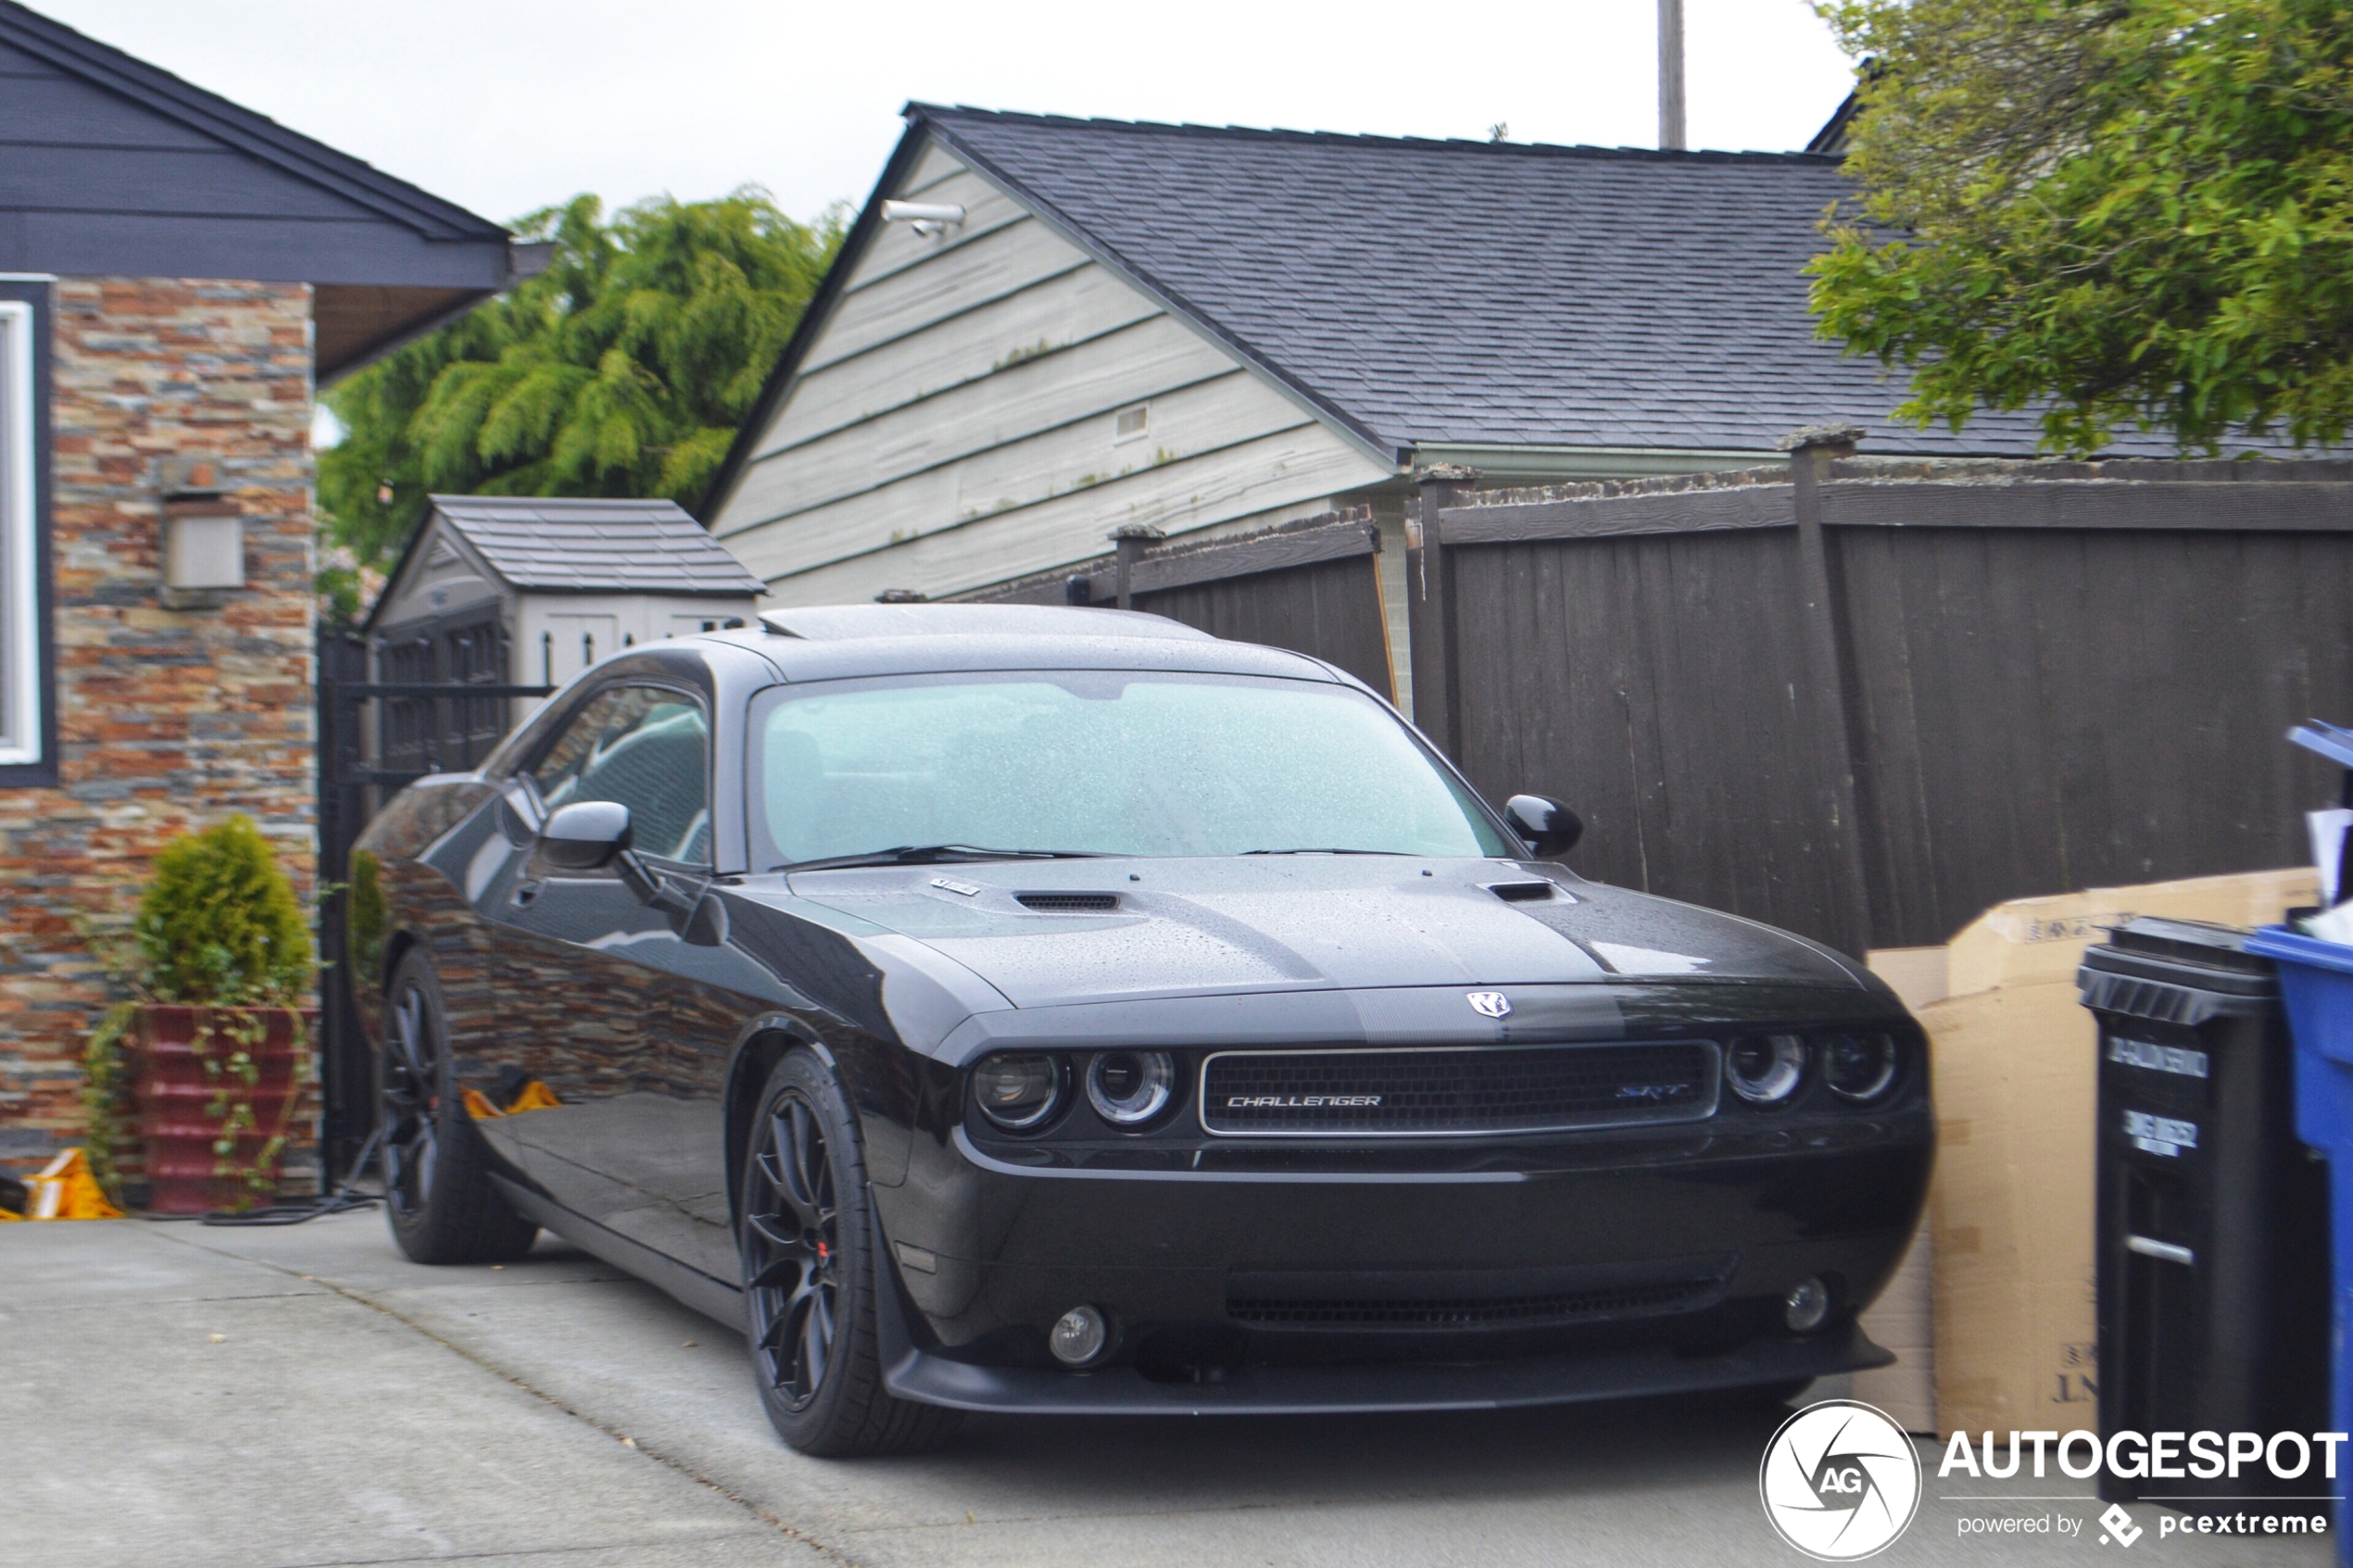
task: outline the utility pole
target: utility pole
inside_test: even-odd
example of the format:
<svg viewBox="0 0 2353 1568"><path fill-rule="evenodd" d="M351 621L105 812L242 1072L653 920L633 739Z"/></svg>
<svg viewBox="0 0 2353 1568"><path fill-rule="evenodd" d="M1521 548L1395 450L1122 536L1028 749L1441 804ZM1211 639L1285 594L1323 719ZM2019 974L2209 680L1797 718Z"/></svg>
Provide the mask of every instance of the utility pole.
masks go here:
<svg viewBox="0 0 2353 1568"><path fill-rule="evenodd" d="M1686 147L1685 113L1683 0L1658 0L1658 66L1659 147L1682 151Z"/></svg>

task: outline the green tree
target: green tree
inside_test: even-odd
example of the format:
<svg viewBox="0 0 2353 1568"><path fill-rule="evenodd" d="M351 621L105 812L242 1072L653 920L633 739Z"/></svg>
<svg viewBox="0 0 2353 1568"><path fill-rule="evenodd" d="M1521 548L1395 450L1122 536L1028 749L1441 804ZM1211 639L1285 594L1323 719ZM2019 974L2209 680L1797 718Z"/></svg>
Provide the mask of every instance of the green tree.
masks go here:
<svg viewBox="0 0 2353 1568"><path fill-rule="evenodd" d="M838 210L810 226L790 220L761 191L748 186L715 202L648 201L620 210L608 224L593 194L533 214L516 226L522 237L555 244L547 270L345 382L325 396L346 435L319 458L319 492L331 536L366 568L387 567L422 520L429 492L670 497L690 505L711 479L837 250L844 230Z"/></svg>
<svg viewBox="0 0 2353 1568"><path fill-rule="evenodd" d="M2353 6L2341 0L1817 0L1850 54L1867 59L1845 169L1859 181L1860 202L1829 220L1832 246L1810 266L1821 335L1913 373L1901 416L1960 428L1975 409L2042 407L2045 449L2081 455L2097 450L2125 425L2169 432L2185 450L2217 451L2234 433L2284 435L2297 445L2339 444L2353 418Z"/></svg>

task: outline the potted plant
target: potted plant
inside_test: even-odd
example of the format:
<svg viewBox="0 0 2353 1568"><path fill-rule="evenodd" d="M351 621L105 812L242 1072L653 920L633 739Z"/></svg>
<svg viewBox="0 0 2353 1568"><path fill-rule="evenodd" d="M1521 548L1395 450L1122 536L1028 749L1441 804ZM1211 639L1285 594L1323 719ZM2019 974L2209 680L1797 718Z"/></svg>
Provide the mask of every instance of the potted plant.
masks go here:
<svg viewBox="0 0 2353 1568"><path fill-rule="evenodd" d="M133 922L124 975L136 999L110 1012L89 1050L93 1148L102 1177L113 1177L111 1109L120 1103L117 1042L127 1035L136 1042L133 1088L153 1211L175 1214L248 1206L274 1196L309 1085L316 1009L306 1004L315 972L310 931L287 879L253 822L239 814L206 831L179 837L158 854Z"/></svg>

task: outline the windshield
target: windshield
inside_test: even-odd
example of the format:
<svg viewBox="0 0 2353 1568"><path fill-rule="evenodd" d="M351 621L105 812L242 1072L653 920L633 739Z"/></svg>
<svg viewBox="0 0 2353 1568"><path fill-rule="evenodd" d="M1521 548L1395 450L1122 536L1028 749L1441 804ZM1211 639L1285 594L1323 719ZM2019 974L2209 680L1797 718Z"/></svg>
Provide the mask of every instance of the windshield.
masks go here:
<svg viewBox="0 0 2353 1568"><path fill-rule="evenodd" d="M1439 857L1500 857L1506 847L1482 813L1385 708L1347 686L1292 680L1121 671L1053 671L844 682L770 693L753 714L751 818L768 834L771 866L923 846L1158 857L1331 850Z"/></svg>

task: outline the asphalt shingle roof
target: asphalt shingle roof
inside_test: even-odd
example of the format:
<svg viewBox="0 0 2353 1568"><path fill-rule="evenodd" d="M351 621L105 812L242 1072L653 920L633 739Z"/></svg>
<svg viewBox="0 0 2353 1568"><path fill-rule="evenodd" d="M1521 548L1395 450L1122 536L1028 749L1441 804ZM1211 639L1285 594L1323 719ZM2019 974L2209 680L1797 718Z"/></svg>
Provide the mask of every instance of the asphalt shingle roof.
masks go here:
<svg viewBox="0 0 2353 1568"><path fill-rule="evenodd" d="M1386 138L1063 119L911 105L910 119L1383 448L1423 443L1768 449L1795 426L1838 420L1868 425L1872 453L2031 455L2039 427L2032 413L1981 413L1962 434L1899 426L1888 415L1906 394L1902 382L1814 338L1802 265L1823 247L1818 220L1848 190L1833 158L1806 154L1684 153ZM2163 438L2122 436L2118 450L2171 452Z"/></svg>
<svg viewBox="0 0 2353 1568"><path fill-rule="evenodd" d="M733 596L762 594L766 586L681 508L669 500L464 496L434 495L433 508L510 584L519 589L566 592L639 592Z"/></svg>

